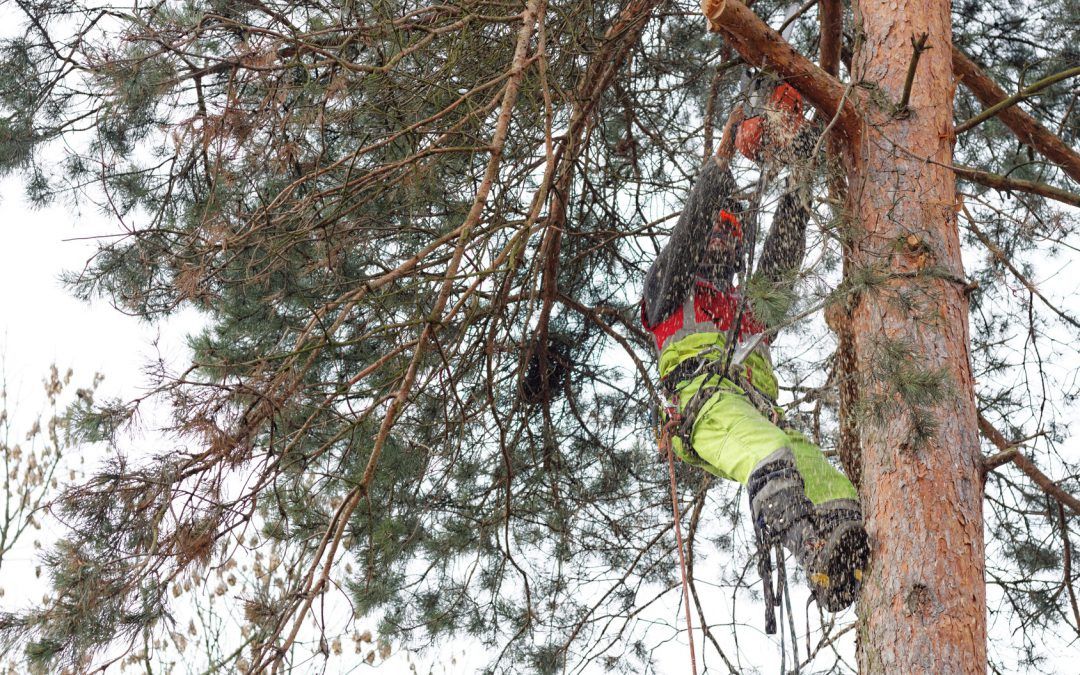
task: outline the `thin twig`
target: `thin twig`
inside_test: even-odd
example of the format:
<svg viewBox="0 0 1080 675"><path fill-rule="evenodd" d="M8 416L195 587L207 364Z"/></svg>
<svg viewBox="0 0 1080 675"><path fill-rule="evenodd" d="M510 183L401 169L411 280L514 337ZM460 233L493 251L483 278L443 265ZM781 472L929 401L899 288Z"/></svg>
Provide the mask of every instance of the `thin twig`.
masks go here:
<svg viewBox="0 0 1080 675"><path fill-rule="evenodd" d="M776 31L783 36L785 29L803 14L818 3L818 0L807 0L804 4L799 7L789 15Z"/></svg>
<svg viewBox="0 0 1080 675"><path fill-rule="evenodd" d="M689 655L692 675L697 675L694 633L690 606L691 598L688 586L686 561L681 530L677 487L673 452L669 434L660 442L665 451L669 471L671 499L673 514L673 520L682 580L683 600L687 625L687 633L689 648Z"/></svg>
<svg viewBox="0 0 1080 675"><path fill-rule="evenodd" d="M1063 320L1075 328L1080 329L1080 322L1052 304L1038 289L1035 285L1014 266L1005 252L984 233L976 225L971 215L964 206L965 213L969 220L968 228L992 254L996 260L1002 263L1027 290L1040 299L1043 303Z"/></svg>

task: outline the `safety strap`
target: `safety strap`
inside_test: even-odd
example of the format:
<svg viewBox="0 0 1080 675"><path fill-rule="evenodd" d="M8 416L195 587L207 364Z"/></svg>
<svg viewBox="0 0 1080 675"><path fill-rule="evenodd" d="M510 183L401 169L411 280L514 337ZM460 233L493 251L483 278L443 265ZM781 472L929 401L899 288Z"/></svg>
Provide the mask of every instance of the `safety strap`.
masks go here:
<svg viewBox="0 0 1080 675"><path fill-rule="evenodd" d="M692 675L697 675L694 641L694 631L690 606L691 597L688 585L688 574L680 523L681 519L678 506L677 490L673 451L671 444L671 430L668 426L673 424L674 418L670 418L661 428L658 435L658 447L666 456L669 470L671 499L673 514L673 521L676 537L676 543L680 565L681 579L687 629Z"/></svg>

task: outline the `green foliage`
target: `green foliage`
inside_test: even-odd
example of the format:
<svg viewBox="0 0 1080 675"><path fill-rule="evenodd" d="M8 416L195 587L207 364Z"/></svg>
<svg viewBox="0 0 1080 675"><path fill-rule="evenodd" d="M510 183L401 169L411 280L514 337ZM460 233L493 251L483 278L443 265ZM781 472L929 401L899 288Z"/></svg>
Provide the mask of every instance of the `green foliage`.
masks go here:
<svg viewBox="0 0 1080 675"><path fill-rule="evenodd" d="M755 276L750 279L746 285L746 295L749 300L754 316L768 326L782 326L797 298L797 293L792 284L785 280L777 282L771 281L763 276Z"/></svg>
<svg viewBox="0 0 1080 675"><path fill-rule="evenodd" d="M906 342L882 338L875 341L868 377L859 389L865 394L858 403L860 415L868 416L880 425L906 418L908 438L900 450L913 450L925 448L928 441L933 439L939 423L932 408L955 397L956 391L945 367L935 367L924 362L912 346Z"/></svg>

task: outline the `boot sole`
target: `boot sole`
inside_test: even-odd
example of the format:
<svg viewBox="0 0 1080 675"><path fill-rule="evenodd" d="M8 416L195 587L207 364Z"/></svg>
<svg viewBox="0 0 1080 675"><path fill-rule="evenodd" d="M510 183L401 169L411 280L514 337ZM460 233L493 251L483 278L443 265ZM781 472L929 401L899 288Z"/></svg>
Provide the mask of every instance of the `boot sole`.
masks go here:
<svg viewBox="0 0 1080 675"><path fill-rule="evenodd" d="M837 613L852 604L859 594L863 573L867 569L869 560L869 548L865 531L861 524L856 522L847 522L838 525L829 536L826 548L827 552L819 568L825 570L824 574L814 574L811 578L818 604L828 611Z"/></svg>

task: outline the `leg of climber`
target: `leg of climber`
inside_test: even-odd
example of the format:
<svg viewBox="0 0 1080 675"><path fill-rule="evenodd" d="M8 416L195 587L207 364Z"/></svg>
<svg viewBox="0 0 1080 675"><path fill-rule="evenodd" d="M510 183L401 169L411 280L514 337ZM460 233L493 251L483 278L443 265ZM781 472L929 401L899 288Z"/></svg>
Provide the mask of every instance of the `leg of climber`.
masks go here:
<svg viewBox="0 0 1080 675"><path fill-rule="evenodd" d="M837 611L852 603L857 595L862 575L868 564L869 551L860 504L854 489L849 480L835 469L818 447L811 443L799 431L787 430L788 446L792 451L798 471L804 478L807 498L814 504L814 516L819 534L825 541L825 550L833 552L825 564L833 569L827 573L834 584L821 604L831 611Z"/></svg>
<svg viewBox="0 0 1080 675"><path fill-rule="evenodd" d="M862 571L867 565L868 551L855 489L847 478L829 463L819 450L798 433L783 431L761 414L738 387L725 381L725 386L702 406L691 436L692 453L681 453L715 474L732 478L749 487L754 525L769 543L781 542L795 554L810 580L811 588L820 605L830 611L838 611L849 605L857 594Z"/></svg>

